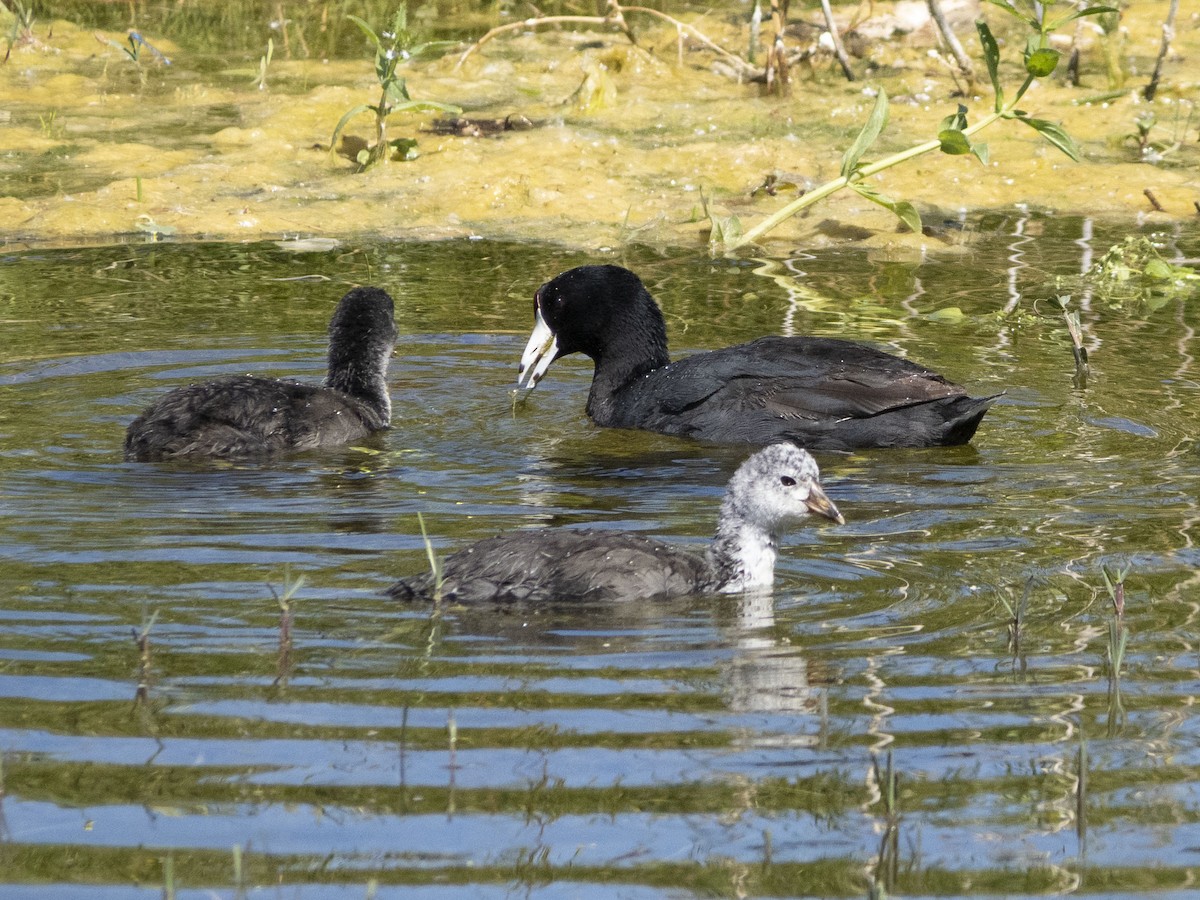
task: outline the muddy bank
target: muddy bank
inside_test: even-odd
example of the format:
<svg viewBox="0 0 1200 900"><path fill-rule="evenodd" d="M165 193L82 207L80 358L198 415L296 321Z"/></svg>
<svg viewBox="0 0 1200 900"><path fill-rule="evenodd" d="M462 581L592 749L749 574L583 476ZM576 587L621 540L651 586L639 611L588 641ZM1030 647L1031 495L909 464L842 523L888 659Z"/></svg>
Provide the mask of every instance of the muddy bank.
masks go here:
<svg viewBox="0 0 1200 900"><path fill-rule="evenodd" d="M334 125L348 109L378 100L370 47L351 60L271 60L264 90L254 84L258 61L227 62L197 55L148 33L145 38L173 60L169 67L147 57L136 63L91 32L62 21L35 25L33 41L17 43L0 71L0 129L4 137L0 237L7 242L103 241L128 234L200 239L371 234L394 238L491 237L554 241L589 248L635 242L702 246L706 227L702 200L749 223L781 206L796 190L837 176L842 151L865 121L880 86L892 97L891 121L872 158L927 140L959 101L947 63L930 53L929 35L865 42L853 63L863 78L849 84L830 55L818 55L794 71L790 97L766 96L759 85L739 83L696 41L678 45L675 30L640 23L638 48L614 30L526 31L493 40L456 69L457 54L403 68L412 97L457 105L473 120L496 122L516 117L534 127L477 130L434 126L432 114L393 115L388 136L417 138L417 158L360 172L350 159L327 151ZM1079 141L1085 159L1073 162L1018 122L1000 122L980 135L992 150L987 167L971 156L930 155L878 176L879 189L915 203L928 222L959 218L966 211L1017 205L1127 219L1193 220L1197 215L1197 68L1192 65L1200 40L1196 15L1181 19L1157 99L1149 104L1138 95L1153 65L1168 4L1153 2L1126 11L1119 50L1127 79L1122 93L1112 96L1102 40L1088 24L1080 28L1081 86L1069 86L1059 74L1032 89L1023 106L1038 117L1058 121ZM921 243L920 236L898 234L891 215L847 191L773 233L780 245L851 239L903 244ZM731 16L689 19L724 47L743 48L747 29ZM1150 135L1166 152L1139 152L1136 122L1150 111L1158 119ZM976 118L992 108L985 77L965 103ZM369 141L373 122L366 113L351 120L346 134ZM1019 45L1002 46L1009 83L1018 79ZM978 45L972 31L960 30L970 52ZM773 178L782 185L775 194L758 189Z"/></svg>

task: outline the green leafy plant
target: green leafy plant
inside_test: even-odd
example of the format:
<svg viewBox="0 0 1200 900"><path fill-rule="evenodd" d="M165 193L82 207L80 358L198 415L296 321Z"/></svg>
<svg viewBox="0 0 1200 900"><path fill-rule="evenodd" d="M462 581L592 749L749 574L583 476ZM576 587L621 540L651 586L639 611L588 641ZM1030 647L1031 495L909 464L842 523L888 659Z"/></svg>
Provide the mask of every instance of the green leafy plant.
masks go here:
<svg viewBox="0 0 1200 900"><path fill-rule="evenodd" d="M1135 306L1152 311L1174 299L1186 299L1200 293L1200 273L1193 267L1173 263L1163 258L1153 240L1144 236L1129 236L1122 242L1111 247L1082 275L1057 277L1055 286L1061 290L1085 291L1114 307Z"/></svg>
<svg viewBox="0 0 1200 900"><path fill-rule="evenodd" d="M38 119L41 131L44 137L56 140L61 140L65 134L65 127L58 117L57 110L52 110L45 114L39 114Z"/></svg>
<svg viewBox="0 0 1200 900"><path fill-rule="evenodd" d="M122 52L136 65L141 66L143 48L147 50L156 61L166 66L171 65L171 60L160 51L144 39L138 31L130 31L127 36L127 40L125 44L97 35L102 42Z"/></svg>
<svg viewBox="0 0 1200 900"><path fill-rule="evenodd" d="M1155 137L1154 133L1161 124L1152 109L1142 112L1135 121L1135 132L1125 136L1125 141L1136 145L1139 159L1144 162L1155 164L1165 162L1168 157L1181 149L1188 133L1191 129L1195 110L1191 104L1180 104L1176 106L1171 138ZM1186 118L1182 117L1181 107L1185 107L1187 112Z"/></svg>
<svg viewBox="0 0 1200 900"><path fill-rule="evenodd" d="M1034 117L1017 106L1035 81L1054 73L1061 55L1049 46L1049 36L1057 29L1081 17L1103 15L1114 11L1108 6L1094 6L1076 10L1072 5L1059 16L1051 18L1048 6L1033 0L988 0L1025 24L1030 29L1023 55L1025 78L1008 99L1000 75L1000 48L988 25L982 21L975 23L994 95L994 110L973 124L968 123L968 108L960 104L955 112L943 119L936 138L870 164L863 164L863 158L888 123L888 95L880 89L868 121L843 157L839 177L805 194L739 235L734 227L713 228L711 246L733 250L755 241L792 216L847 186L867 199L893 212L910 230L921 231L921 220L913 204L886 196L867 181L871 176L924 154L938 150L949 155L972 154L986 164L989 158L987 144L972 142L973 135L999 120L1017 120L1027 125L1075 161L1080 155L1074 140L1056 123Z"/></svg>
<svg viewBox="0 0 1200 900"><path fill-rule="evenodd" d="M387 119L391 114L418 111L436 111L454 116L462 111L456 106L430 101L413 100L409 94L405 79L396 71L400 62L435 52L451 44L447 42L431 42L418 44L407 28L407 6L401 6L395 14L390 30L380 35L366 22L354 15L347 15L375 45L375 71L381 90L377 104L360 104L347 111L338 122L332 136L330 152L335 152L338 139L350 120L356 116L369 111L375 118L375 142L357 153L356 159L363 170L393 158L410 159L416 157L416 141L410 138L387 139Z"/></svg>
<svg viewBox="0 0 1200 900"><path fill-rule="evenodd" d="M1125 580L1132 567L1131 563L1111 574L1106 566L1101 566L1101 572L1105 587L1113 605L1115 616L1119 619L1123 617L1125 605Z"/></svg>
<svg viewBox="0 0 1200 900"><path fill-rule="evenodd" d="M1153 111L1147 110L1137 117L1135 121L1136 133L1128 136L1137 143L1140 158L1144 160L1151 156L1152 151L1151 132L1157 123L1157 117Z"/></svg>
<svg viewBox="0 0 1200 900"><path fill-rule="evenodd" d="M147 81L147 77L142 60L142 50L146 50L153 59L164 66L171 66L171 60L164 54L144 39L138 31L129 31L127 35L127 42L123 44L97 33L96 38L101 43L121 51L136 68L140 82L144 85Z"/></svg>

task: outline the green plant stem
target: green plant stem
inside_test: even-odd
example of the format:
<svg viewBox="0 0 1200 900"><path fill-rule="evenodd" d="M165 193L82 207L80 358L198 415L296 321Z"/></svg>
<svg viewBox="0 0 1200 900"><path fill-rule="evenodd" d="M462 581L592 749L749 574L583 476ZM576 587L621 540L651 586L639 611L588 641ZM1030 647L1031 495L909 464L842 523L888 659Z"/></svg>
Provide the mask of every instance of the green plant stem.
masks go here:
<svg viewBox="0 0 1200 900"><path fill-rule="evenodd" d="M373 163L382 162L387 163L389 156L389 150L386 137L386 119L389 112L386 85L381 93L376 118L376 140L373 150Z"/></svg>
<svg viewBox="0 0 1200 900"><path fill-rule="evenodd" d="M843 176L826 183L791 202L746 231L738 238L726 244L726 251L733 251L755 241L790 217L850 184L851 180L861 180L914 158L941 148L941 140L933 139L859 168L851 178ZM963 135L969 137L984 129L999 119L1011 117L1011 113L1034 80L1033 76L1028 76L1011 101L1002 108L989 114L979 121L962 130Z"/></svg>

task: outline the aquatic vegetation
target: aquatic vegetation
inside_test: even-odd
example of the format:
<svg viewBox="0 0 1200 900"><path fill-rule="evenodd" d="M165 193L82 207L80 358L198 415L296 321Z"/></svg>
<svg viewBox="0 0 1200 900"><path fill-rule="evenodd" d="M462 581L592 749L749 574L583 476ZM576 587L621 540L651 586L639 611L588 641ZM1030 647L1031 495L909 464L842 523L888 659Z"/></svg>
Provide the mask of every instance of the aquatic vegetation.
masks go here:
<svg viewBox="0 0 1200 900"><path fill-rule="evenodd" d="M1190 266L1173 263L1163 258L1158 247L1152 239L1144 236L1129 236L1121 243L1112 246L1082 275L1057 277L1056 287L1067 290L1085 290L1113 306L1141 306L1151 311L1160 307L1173 299L1190 297L1200 291L1200 272Z"/></svg>
<svg viewBox="0 0 1200 900"><path fill-rule="evenodd" d="M1085 387L1089 372L1088 359L1088 352L1083 342L1083 328L1079 311L1070 309L1071 295L1059 295L1056 299L1061 309L1071 343L1075 364L1075 384L1077 388Z"/></svg>
<svg viewBox="0 0 1200 900"><path fill-rule="evenodd" d="M131 634L138 653L138 667L137 686L135 694L135 707L142 707L148 700L151 680L152 660L150 633L158 617L159 610L155 610L152 614L144 618L141 629L131 629Z"/></svg>
<svg viewBox="0 0 1200 900"><path fill-rule="evenodd" d="M37 43L36 39L33 35L33 27L35 20L32 5L27 6L20 0L13 0L9 5L13 21L6 37L6 45L5 62L7 62L14 46Z"/></svg>
<svg viewBox="0 0 1200 900"><path fill-rule="evenodd" d="M127 41L125 45L97 33L97 40L122 52L136 65L140 68L143 49L146 49L155 60L165 66L171 65L171 60L160 51L144 39L138 31L129 31L127 37Z"/></svg>
<svg viewBox="0 0 1200 900"><path fill-rule="evenodd" d="M1125 712L1122 701L1120 680L1129 638L1129 631L1124 618L1125 602L1125 579L1133 565L1129 564L1111 574L1106 566L1101 566L1101 572L1105 587L1113 606L1114 614L1108 624L1108 641L1106 649L1108 668L1108 724L1110 737L1124 720Z"/></svg>
<svg viewBox="0 0 1200 900"><path fill-rule="evenodd" d="M1087 822L1088 762L1088 756L1086 739L1083 729L1079 730L1079 745L1076 756L1075 809L1075 821L1077 838L1082 842L1086 838Z"/></svg>
<svg viewBox="0 0 1200 900"><path fill-rule="evenodd" d="M65 134L65 128L63 124L59 119L57 110L52 110L47 113L38 115L38 120L41 131L44 136L53 140L60 140L64 138Z"/></svg>
<svg viewBox="0 0 1200 900"><path fill-rule="evenodd" d="M241 900L246 896L247 890L244 861L244 847L240 844L234 844L232 848L233 882L235 900Z"/></svg>
<svg viewBox="0 0 1200 900"><path fill-rule="evenodd" d="M353 15L348 16L375 45L375 69L381 90L377 104L359 104L345 113L334 128L329 152L336 152L338 139L350 120L361 113L370 112L375 115L375 143L357 152L356 159L362 170L393 158L404 160L416 158L416 140L409 138L387 139L387 119L391 114L418 111L436 111L456 116L462 110L456 106L430 101L418 101L411 98L404 78L396 72L399 63L432 52L449 45L445 42L418 43L407 27L407 7L402 5L396 12L389 30L380 35L365 21Z"/></svg>
<svg viewBox="0 0 1200 900"><path fill-rule="evenodd" d="M1117 570L1111 575L1107 567L1102 566L1101 571L1105 586L1113 605L1115 616L1119 619L1123 618L1125 603L1125 579L1133 564L1128 564L1124 568Z"/></svg>
<svg viewBox="0 0 1200 900"><path fill-rule="evenodd" d="M162 862L163 882L163 890L162 895L165 900L175 900L177 893L177 887L175 875L174 857L173 852L168 851Z"/></svg>
<svg viewBox="0 0 1200 900"><path fill-rule="evenodd" d="M1181 118L1181 108L1184 104L1176 105L1170 138L1156 138L1151 136L1161 123L1153 110L1144 110L1135 120L1135 131L1125 136L1125 143L1135 143L1140 161L1154 164L1165 162L1168 157L1181 149L1191 128L1195 109L1193 105L1188 103L1186 118Z"/></svg>
<svg viewBox="0 0 1200 900"><path fill-rule="evenodd" d="M1002 593L999 598L1009 617L1007 625L1008 641L1008 647L1014 658L1021 656L1021 646L1028 602L1034 586L1034 578L1029 578L1019 599L1011 602Z"/></svg>
<svg viewBox="0 0 1200 900"><path fill-rule="evenodd" d="M139 82L144 86L147 81L147 75L142 63L142 50L146 50L155 61L164 66L171 66L171 60L164 54L143 38L138 31L132 30L127 33L127 41L123 44L113 40L98 32L94 35L98 42L116 49L122 53L134 66L138 75Z"/></svg>
<svg viewBox="0 0 1200 900"><path fill-rule="evenodd" d="M278 686L286 685L287 680L291 673L293 658L294 596L305 584L305 576L301 574L292 579L286 570L284 572L283 594L277 593L273 585L267 585L280 610L278 630L277 675L274 683Z"/></svg>
<svg viewBox="0 0 1200 900"><path fill-rule="evenodd" d="M898 784L898 774L894 765L893 754L890 749L884 757L885 763L880 766L880 754L876 753L871 756L872 776L880 804L882 818L880 844L871 875L873 896L886 897L888 891L895 889L898 880L900 855L899 831L900 819Z"/></svg>
<svg viewBox="0 0 1200 900"><path fill-rule="evenodd" d="M432 597L435 604L442 600L444 576L442 559L437 555L429 538L422 515L418 512L417 516L422 538L430 567L433 583Z"/></svg>
<svg viewBox="0 0 1200 900"><path fill-rule="evenodd" d="M272 38L268 38L266 52L260 59L258 75L251 82L260 90L266 90L267 85L266 82L268 69L272 60L274 49L274 42Z"/></svg>
<svg viewBox="0 0 1200 900"><path fill-rule="evenodd" d="M1096 6L1070 10L1051 20L1048 9L1036 0L1018 0L1019 6L1008 0L990 0L1030 28L1023 56L1025 78L1007 102L1000 75L1000 47L985 21L975 23L994 94L994 111L969 126L966 105L959 104L956 112L942 119L937 138L864 166L861 159L878 138L889 120L887 93L880 89L868 121L842 159L839 177L805 194L739 235L740 225L714 222L710 246L731 251L752 243L797 213L845 187L894 213L910 229L919 233L922 227L919 214L911 203L887 197L866 181L870 176L936 150L949 155L974 154L985 166L989 159L987 144L971 142L975 134L1002 118L1023 122L1072 159L1078 162L1080 153L1073 139L1058 124L1031 116L1018 105L1035 81L1053 74L1061 55L1049 46L1049 36L1064 25L1086 16L1099 16L1113 11L1110 7Z"/></svg>

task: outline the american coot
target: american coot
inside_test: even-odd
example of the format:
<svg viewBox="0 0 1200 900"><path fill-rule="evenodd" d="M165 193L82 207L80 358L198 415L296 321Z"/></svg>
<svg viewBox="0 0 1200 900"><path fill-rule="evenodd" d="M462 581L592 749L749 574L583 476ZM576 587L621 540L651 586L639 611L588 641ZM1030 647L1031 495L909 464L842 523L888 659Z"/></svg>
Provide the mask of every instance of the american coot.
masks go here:
<svg viewBox="0 0 1200 900"><path fill-rule="evenodd" d="M127 429L124 452L127 461L155 461L176 458L244 458L281 452L336 446L388 427L392 410L386 378L389 360L397 338L393 299L382 289L363 287L350 290L340 301L329 325L328 372L323 386L250 376L231 376L175 389L145 410Z"/></svg>
<svg viewBox="0 0 1200 900"><path fill-rule="evenodd" d="M765 444L786 439L811 450L844 450L873 447L920 447L961 444L969 441L995 397L971 398L962 387L923 367L865 345L836 339L807 337L770 337L669 362L664 317L637 275L614 265L590 265L568 270L542 286L535 296L535 326L521 361L517 387L531 390L557 358L579 351L594 359L595 372L587 404L588 415L600 426L642 429L721 443Z"/></svg>
<svg viewBox="0 0 1200 900"><path fill-rule="evenodd" d="M458 603L487 602L613 601L768 588L772 583L780 528L785 521L815 513L842 523L842 516L820 487L817 465L806 451L787 443L768 447L747 458L730 480L719 514L716 536L704 557L639 534L593 530L544 530L515 532L484 540L443 560L441 597ZM434 578L427 574L399 581L387 593L404 600L431 599L435 592Z"/></svg>

